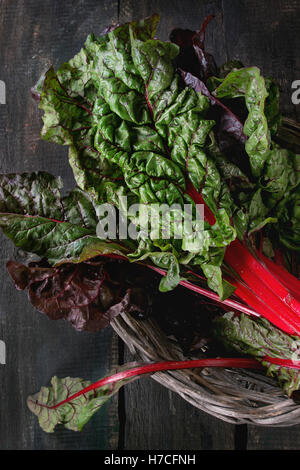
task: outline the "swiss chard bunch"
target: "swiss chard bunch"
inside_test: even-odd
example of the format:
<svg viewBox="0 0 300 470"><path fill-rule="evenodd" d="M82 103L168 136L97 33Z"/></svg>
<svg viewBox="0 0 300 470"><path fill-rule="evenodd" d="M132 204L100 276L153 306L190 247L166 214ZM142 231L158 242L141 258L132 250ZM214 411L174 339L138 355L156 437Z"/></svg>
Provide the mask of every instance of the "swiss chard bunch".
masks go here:
<svg viewBox="0 0 300 470"><path fill-rule="evenodd" d="M290 333L300 333L299 320L300 305L294 294L285 290L280 298L270 290L270 281L276 282L273 264L270 276L261 266L257 244L259 238L260 252L272 258L282 248L287 253L286 262L295 266L299 257L299 206L300 158L290 150L281 148L276 141L276 133L281 121L278 104L278 88L271 79L264 79L257 67L244 67L236 61L226 64L218 70L211 55L204 48L205 30L211 17L207 18L200 31L173 30L170 43L154 39L158 21L158 15L146 19L111 28L99 37L90 35L81 51L56 71L50 67L34 89L34 95L39 101L39 106L44 112L42 138L69 146L69 158L78 186L96 204L110 203L123 215L143 229L143 222L124 209L122 198L147 208L152 204L176 205L175 215L171 219L170 237L164 238L162 226L158 237L141 235L127 247L127 260L152 264L166 273L160 284L161 292L173 289L193 272L196 277L204 277L207 287L216 293L222 302L234 293L245 304ZM205 205L204 222L200 230L194 216L179 238L175 235L186 203ZM94 251L82 246L89 237L83 242L76 242L77 260L88 258ZM56 255L55 263L75 260L72 252L66 256ZM284 306L288 295L293 296L293 313ZM265 286L262 296L257 288L262 280ZM288 319L283 318L278 308L284 309ZM277 284L283 282L287 274L282 274Z"/></svg>
<svg viewBox="0 0 300 470"><path fill-rule="evenodd" d="M94 331L105 326L121 311L144 309L133 295L133 271L123 267L143 265L162 275L158 286L162 293L181 285L216 302L221 306L255 317L261 317L291 337L300 337L300 303L298 271L300 244L300 156L287 145L285 149L279 136L282 123L278 102L279 91L273 80L262 76L256 66L245 67L235 60L217 68L212 56L205 51L205 30L212 17L208 17L199 31L177 29L171 32L169 43L155 38L158 15L149 18L109 28L99 38L91 34L78 54L55 71L52 66L31 90L43 113L42 138L69 147L69 161L78 187L64 197L60 196L61 180L46 173L0 175L0 225L4 233L19 247L40 257L42 261L26 266L10 261L8 269L18 289L27 289L29 298L35 307L52 318L66 318L78 328ZM164 222L159 220L159 237L146 231L147 218L138 217L124 205L125 198L129 206L136 204L143 208L144 217L150 207L161 205L175 208L171 215L169 237L164 236ZM104 237L103 204L109 204L122 219L140 229L138 236L132 240L121 237L118 223L113 237ZM176 236L187 204L192 215L181 237ZM205 207L201 224L196 216L200 204ZM120 267L121 279L111 267Z"/></svg>

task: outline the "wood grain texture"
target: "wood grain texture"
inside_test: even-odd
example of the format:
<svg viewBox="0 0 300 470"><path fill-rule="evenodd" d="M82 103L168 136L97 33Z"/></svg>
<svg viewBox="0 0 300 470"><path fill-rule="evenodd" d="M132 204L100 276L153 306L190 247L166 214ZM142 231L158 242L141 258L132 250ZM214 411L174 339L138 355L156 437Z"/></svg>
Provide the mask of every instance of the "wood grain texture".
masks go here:
<svg viewBox="0 0 300 470"><path fill-rule="evenodd" d="M6 366L0 366L0 449L105 449L116 448L118 440L117 398L109 402L90 422L82 434L61 429L56 433L49 435L40 430L35 416L26 407L26 396L39 390L42 385L47 385L52 376L78 376L94 380L106 374L117 361L114 334L110 328L97 334L78 333L68 324L61 321L52 322L32 308L24 293L16 291L6 271L5 262L12 257L22 260L22 253L14 249L11 243L1 234L0 253L0 339L5 341L7 348ZM0 77L7 85L7 104L0 106L0 171L5 172L45 170L63 177L65 188L73 187L74 181L67 159L67 148L41 141L39 134L41 127L41 116L30 94L30 88L51 63L57 66L78 52L91 30L98 34L109 24L116 21L118 8L116 0L94 1L46 0L42 2L27 0L0 0Z"/></svg>
<svg viewBox="0 0 300 470"><path fill-rule="evenodd" d="M208 51L214 54L218 65L229 59L238 58L246 65L259 65L264 75L271 75L280 82L282 96L281 103L284 114L299 119L299 107L291 103L291 82L300 78L299 46L300 6L299 0L66 0L0 0L0 79L7 84L7 105L0 105L0 172L46 170L63 178L67 190L75 184L67 159L67 149L42 141L39 136L41 117L30 95L30 88L49 65L57 66L74 55L81 47L87 35L91 32L98 34L111 23L141 18L156 12L162 14L157 36L165 41L173 27L198 29L207 14L215 14L214 24L208 27L206 41ZM47 384L52 375L82 376L87 379L96 379L107 372L118 361L117 340L111 329L96 334L78 333L62 321L52 322L35 311L28 302L25 294L16 291L5 270L5 262L11 258L23 259L23 255L1 234L0 253L0 338L7 343L7 365L0 365L0 449L116 449L118 445L118 396L109 402L88 424L81 434L61 429L53 435L44 434L39 428L35 417L26 408L26 397ZM238 427L225 423L199 411L149 378L144 378L127 386L123 392L121 416L126 418L122 425L121 443L125 449L213 450L246 448L251 449L296 449L300 447L300 426L285 428ZM132 360L127 351L124 360Z"/></svg>
<svg viewBox="0 0 300 470"><path fill-rule="evenodd" d="M129 450L137 449L150 450L235 450L235 425L229 424L219 420L201 411L187 403L178 395L162 386L149 377L140 379L126 386L125 393L125 404L126 416L124 449ZM127 349L125 357L129 363L133 358Z"/></svg>
<svg viewBox="0 0 300 470"><path fill-rule="evenodd" d="M248 426L247 449L250 450L299 450L300 446L300 426L291 427L273 428L252 426Z"/></svg>

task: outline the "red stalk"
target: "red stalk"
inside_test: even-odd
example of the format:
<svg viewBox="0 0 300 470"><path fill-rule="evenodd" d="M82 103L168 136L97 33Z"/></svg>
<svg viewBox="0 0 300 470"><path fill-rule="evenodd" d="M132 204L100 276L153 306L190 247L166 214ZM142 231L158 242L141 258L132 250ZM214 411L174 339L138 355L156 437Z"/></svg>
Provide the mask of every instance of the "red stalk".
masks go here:
<svg viewBox="0 0 300 470"><path fill-rule="evenodd" d="M253 316L259 316L261 315L246 305L240 303L236 301L231 299L227 299L223 301L221 301L219 296L215 293L209 290L185 280L182 280L178 283L184 287L185 287L218 303L229 307L240 312ZM155 271L164 276L166 275L166 271L162 269L155 266L149 265L145 265L149 268Z"/></svg>
<svg viewBox="0 0 300 470"><path fill-rule="evenodd" d="M300 300L300 280L291 274L280 264L275 263L267 257L261 253L259 253L259 257L261 260L267 267L293 294L296 297Z"/></svg>
<svg viewBox="0 0 300 470"><path fill-rule="evenodd" d="M275 312L275 316L273 320L275 324L277 317L285 318L294 329L294 334L300 335L300 303L294 298L289 290L264 266L252 255L249 250L236 239L227 249L225 255L225 260L238 274L247 284L254 293L261 299Z"/></svg>
<svg viewBox="0 0 300 470"><path fill-rule="evenodd" d="M293 277L291 274L285 278L282 272L280 277L275 273L275 269L271 269L257 260L240 241L236 239L227 247L224 259L227 264L246 282L247 286L243 286L238 279L231 283L236 287L235 294L243 300L259 314L265 317L274 324L288 333L300 336L300 306L298 282L296 277L292 283L293 288L292 290L288 284L287 278ZM216 220L213 214L206 204L202 196L195 188L188 178L186 184L186 193L193 199L196 204L204 204L205 210L205 220L213 225ZM282 279L286 279L285 283Z"/></svg>
<svg viewBox="0 0 300 470"><path fill-rule="evenodd" d="M259 362L254 359L249 358L209 358L205 359L180 361L167 361L143 365L132 368L101 379L67 398L64 400L52 406L40 405L51 409L55 409L90 391L97 389L105 385L112 384L121 380L127 379L131 377L168 370L174 370L195 368L214 367L246 368L255 369L261 369L262 367Z"/></svg>
<svg viewBox="0 0 300 470"><path fill-rule="evenodd" d="M247 304L243 304L232 299L227 299L222 302L217 294L209 290L185 280L181 280L179 284L186 288L206 297L211 299L219 304L230 308L231 309L244 313L248 315L257 317L262 316L268 319L269 321L274 323L274 316L276 319L276 326L289 334L295 334L295 328L291 326L289 322L276 311L272 310L269 306L248 288L248 286L239 281L231 278L227 280L236 287L235 294ZM145 265L149 268L164 276L166 275L166 271L160 268L150 265Z"/></svg>
<svg viewBox="0 0 300 470"><path fill-rule="evenodd" d="M20 216L28 218L39 219L37 218L42 218L48 220L50 222L58 223L62 223L66 221L54 219L52 218L46 217L35 215L24 214L20 214ZM14 215L16 214L10 213L4 213L7 215Z"/></svg>
<svg viewBox="0 0 300 470"><path fill-rule="evenodd" d="M286 317L281 314L281 310L275 310L262 299L258 297L257 293L254 293L247 285L242 282L235 279L227 279L230 283L236 287L235 294L248 305L250 305L257 313L268 320L282 330L289 334L294 335L295 333L295 328L297 331L297 327L291 324L291 320L287 320Z"/></svg>
<svg viewBox="0 0 300 470"><path fill-rule="evenodd" d="M271 363L277 365L284 367L296 369L300 369L300 361L296 361L289 359L280 358L276 358L268 356L264 356L263 360Z"/></svg>
<svg viewBox="0 0 300 470"><path fill-rule="evenodd" d="M288 305L290 305L291 299L291 293L289 288L281 282L281 281L265 264L265 266L251 254L249 250L236 239L226 250L225 259L229 259L232 267L236 266L238 272L244 280L249 276L249 280L255 275L265 284L271 289L276 292L279 297ZM295 309L296 314L300 314L300 304L291 307ZM290 277L294 279L299 284L298 291L299 293L300 282L290 274ZM281 268L283 272L285 269ZM245 270L245 266L248 268Z"/></svg>
<svg viewBox="0 0 300 470"><path fill-rule="evenodd" d="M180 280L179 284L185 287L218 303L226 306L234 310L253 316L261 316L256 311L243 304L231 299L227 299L223 301L221 301L219 296L214 292L192 283L188 281ZM161 275L165 276L168 273L163 269L152 265L140 263L150 269L154 270ZM114 258L127 261L127 258L124 256L116 254L111 254L101 254L101 257L105 257ZM188 271L193 274L198 275L190 271Z"/></svg>
<svg viewBox="0 0 300 470"><path fill-rule="evenodd" d="M225 260L230 267L235 271L246 284L237 279L228 279L236 288L235 295L241 299L246 305L231 299L221 301L218 295L207 289L203 288L188 281L180 281L181 285L225 306L252 316L262 316L268 319L272 323L287 333L300 336L300 281L290 274L282 267L274 263L260 253L260 260L252 255L244 245L236 239L231 245L227 247L225 255ZM193 199L195 203L204 205L204 219L212 226L216 221L215 216L205 203L203 197L195 188L188 178L186 181L186 193ZM165 270L150 265L146 266L163 275L167 274Z"/></svg>
<svg viewBox="0 0 300 470"><path fill-rule="evenodd" d="M208 15L204 20L201 27L200 31L197 31L194 37L196 40L199 39L202 48L204 49L205 38L206 30L208 24L211 20L215 18L215 15Z"/></svg>

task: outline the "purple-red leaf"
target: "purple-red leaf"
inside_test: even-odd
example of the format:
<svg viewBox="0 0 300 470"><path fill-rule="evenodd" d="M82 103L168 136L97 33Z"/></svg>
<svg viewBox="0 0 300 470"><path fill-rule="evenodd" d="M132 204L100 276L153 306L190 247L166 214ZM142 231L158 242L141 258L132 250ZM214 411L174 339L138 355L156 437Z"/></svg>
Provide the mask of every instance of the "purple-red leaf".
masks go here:
<svg viewBox="0 0 300 470"><path fill-rule="evenodd" d="M217 74L217 68L213 56L204 50L205 34L207 25L214 17L213 15L209 15L204 21L200 30L198 31L185 30L178 28L173 30L170 35L170 40L180 47L180 52L176 60L178 67L191 73L205 82L209 77Z"/></svg>
<svg viewBox="0 0 300 470"><path fill-rule="evenodd" d="M20 290L27 290L29 299L33 306L39 311L46 314L51 320L66 319L78 330L84 330L94 332L106 327L119 313L124 312L144 313L148 306L146 292L140 287L131 285L130 276L131 265L105 259L100 259L77 264L64 264L58 267L52 267L45 262L31 263L27 266L14 261L8 261L7 266L8 271L15 283L16 288Z"/></svg>

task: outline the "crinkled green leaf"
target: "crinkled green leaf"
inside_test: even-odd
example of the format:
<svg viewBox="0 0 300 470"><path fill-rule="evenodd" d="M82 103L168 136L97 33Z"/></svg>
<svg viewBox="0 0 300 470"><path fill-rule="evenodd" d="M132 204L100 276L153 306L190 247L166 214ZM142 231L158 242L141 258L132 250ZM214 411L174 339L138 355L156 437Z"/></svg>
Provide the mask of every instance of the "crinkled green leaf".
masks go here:
<svg viewBox="0 0 300 470"><path fill-rule="evenodd" d="M273 144L272 149L267 158L263 174L259 182L264 191L268 207L272 208L281 200L286 197L288 192L295 189L296 187L300 185L300 157L285 149L281 148L277 145Z"/></svg>
<svg viewBox="0 0 300 470"><path fill-rule="evenodd" d="M228 312L214 321L215 325L215 333L218 339L222 341L226 347L230 350L234 349L240 353L253 356L259 360L267 369L267 374L276 378L279 382L285 392L290 396L294 390L300 389L300 375L299 370L273 364L263 359L266 356L289 360L300 361L300 341L298 337L290 336L270 323L264 318L253 318L244 314L236 315L232 312Z"/></svg>
<svg viewBox="0 0 300 470"><path fill-rule="evenodd" d="M67 63L63 64L57 72L51 67L43 77L42 84L39 84L40 96L39 106L44 112L43 117L44 125L41 133L41 137L56 143L69 146L69 160L78 184L83 189L87 189L96 194L100 187L102 181L114 181L120 179L121 175L117 167L101 156L94 146L94 141L96 129L94 125L94 117L99 112L108 107L104 100L99 96L91 77L94 64L89 51L97 41L93 36L89 36L83 49L71 60Z"/></svg>
<svg viewBox="0 0 300 470"><path fill-rule="evenodd" d="M279 217L278 232L280 241L284 246L290 250L298 252L300 251L300 198L299 189L292 192L288 195L287 200L281 203L278 208L279 212Z"/></svg>
<svg viewBox="0 0 300 470"><path fill-rule="evenodd" d="M264 113L265 107L265 101L268 95L264 78L261 76L260 71L256 66L247 68L235 69L227 75L222 82L213 93L217 98L231 98L244 97L249 114L244 124L244 132L248 137L245 146L246 151L249 156L252 172L255 177L258 177L261 173L270 149L270 134L267 119Z"/></svg>
<svg viewBox="0 0 300 470"><path fill-rule="evenodd" d="M275 218L267 217L269 210L265 205L262 198L262 192L259 188L253 195L250 202L249 209L249 233L258 230L268 223L272 222L274 223L278 220Z"/></svg>
<svg viewBox="0 0 300 470"><path fill-rule="evenodd" d="M281 148L277 145L273 144L265 164L263 173L258 182L259 187L252 197L249 207L249 232L260 229L268 223L276 224L276 231L279 235L280 242L293 251L299 249L300 220L297 214L297 208L300 202L300 156L294 154L290 151Z"/></svg>
<svg viewBox="0 0 300 470"><path fill-rule="evenodd" d="M89 386L92 382L79 378L68 377L62 378L55 376L51 380L51 385L48 387L42 387L40 392L28 397L27 404L31 412L37 416L41 427L45 432L52 433L58 425L62 425L66 428L75 431L81 431L85 425L102 406L108 400L125 384L136 379L137 377L127 378L114 383L103 386L95 390L92 390L81 395L71 401L60 406L54 409L51 407L70 397L76 393ZM129 368L127 364L110 372L108 376Z"/></svg>
<svg viewBox="0 0 300 470"><path fill-rule="evenodd" d="M122 212L119 200L120 195L126 196L130 203L148 203L178 204L183 211L185 203L193 203L187 183L191 182L215 216L215 226L204 225L202 232L192 223L181 240L158 240L138 238L132 260L153 253L158 261L160 253L170 253L171 266L193 263L205 270L210 269L214 287L222 298L224 294L220 262L216 264L215 251L221 258L225 248L238 235L241 240L248 234L263 230L269 235L273 225L278 234L277 240L289 247L298 247L299 225L296 214L297 199L297 171L296 157L275 145L271 140L280 124L278 87L272 79L264 79L257 67L244 67L236 61L224 65L219 71L219 77L211 77L203 85L213 92L210 100L207 94L184 85L182 71L177 72L179 48L176 44L154 39L159 17L155 15L144 20L128 23L109 30L101 37L89 36L83 48L75 57L55 71L52 67L36 87L36 93L40 95L40 106L44 111L42 137L69 146L69 160L79 187L87 191L95 200L112 203ZM229 120L215 126L212 102L215 96L226 110ZM230 134L232 125L244 121L243 138L233 143L236 133ZM217 132L219 128L226 129L229 146L227 153ZM143 223L130 213L123 215L144 231ZM172 236L177 232L177 218L172 218ZM187 32L188 41L193 40ZM177 274L171 279L180 279Z"/></svg>
<svg viewBox="0 0 300 470"><path fill-rule="evenodd" d="M266 87L268 94L265 104L265 115L267 119L269 128L272 135L276 135L278 131L279 127L282 123L282 117L280 113L279 104L279 88L276 82L272 78L265 78Z"/></svg>
<svg viewBox="0 0 300 470"><path fill-rule="evenodd" d="M293 242L289 243L287 239L299 239L299 223L292 215L293 211L291 201L299 191L299 155L295 155L292 151L282 148L274 142L271 143L261 174L256 180L244 173L237 164L229 160L228 156L219 150L216 140L211 134L211 141L208 147L209 152L215 163L221 176L221 184L227 196L220 199L220 203L226 203L226 212L231 213L239 238L243 239L245 235L259 231L270 224L275 225L275 229L269 228L275 233L280 233L282 237L281 242L291 249L296 246Z"/></svg>
<svg viewBox="0 0 300 470"><path fill-rule="evenodd" d="M77 188L72 191L66 196L61 199L60 192L62 185L60 178L56 178L45 172L39 172L31 174L12 174L0 175L0 225L5 235L13 241L15 245L27 251L48 259L51 264L59 264L63 262L80 262L100 254L115 253L122 254L126 253L127 249L115 241L100 240L97 236L96 230L99 219L97 213L97 205L88 194Z"/></svg>
<svg viewBox="0 0 300 470"><path fill-rule="evenodd" d="M206 264L202 263L201 266L203 272L207 279L207 283L210 288L215 291L219 293L220 300L223 300L230 296L234 291L234 287L224 280L222 276L222 271L220 265L223 261L223 257L220 264L213 264L214 259L209 263L211 264Z"/></svg>
<svg viewBox="0 0 300 470"><path fill-rule="evenodd" d="M107 34L98 51L95 60L95 69L94 80L99 92L109 106L112 111L126 121L132 122L138 124L146 124L151 122L151 113L148 107L145 94L145 88L143 80L133 63L130 36L134 36L137 40L147 41L152 39L155 33L158 20L157 14L140 22L127 23L115 29Z"/></svg>

